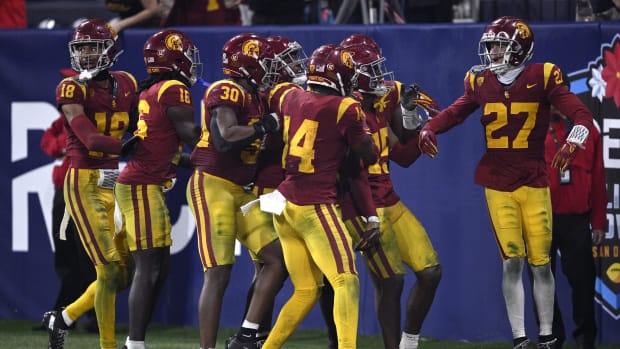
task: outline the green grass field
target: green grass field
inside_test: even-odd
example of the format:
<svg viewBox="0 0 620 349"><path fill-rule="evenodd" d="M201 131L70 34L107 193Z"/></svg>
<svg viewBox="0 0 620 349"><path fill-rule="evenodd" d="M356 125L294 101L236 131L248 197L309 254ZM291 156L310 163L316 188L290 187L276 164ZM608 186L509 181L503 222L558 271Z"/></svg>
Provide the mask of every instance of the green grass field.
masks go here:
<svg viewBox="0 0 620 349"><path fill-rule="evenodd" d="M0 349L42 349L47 347L47 331L35 331L31 328L39 324L30 321L16 320L0 320ZM149 349L198 349L198 333L196 328L180 327L170 327L158 325L152 325L148 333L147 344ZM509 343L473 343L450 341L440 341L424 337L419 349L508 349L513 346ZM284 348L297 349L323 349L327 347L326 331L297 331L286 344ZM79 328L71 331L65 342L65 349L98 349L98 335L85 332ZM380 336L359 336L358 341L358 349L382 349L382 342ZM221 329L217 348L223 348L225 339L233 333L235 329ZM126 336L127 330L126 326L118 326L117 331L118 348L122 347ZM620 346L612 346L600 345L597 349L619 349ZM575 347L570 345L565 345L563 349L570 349Z"/></svg>

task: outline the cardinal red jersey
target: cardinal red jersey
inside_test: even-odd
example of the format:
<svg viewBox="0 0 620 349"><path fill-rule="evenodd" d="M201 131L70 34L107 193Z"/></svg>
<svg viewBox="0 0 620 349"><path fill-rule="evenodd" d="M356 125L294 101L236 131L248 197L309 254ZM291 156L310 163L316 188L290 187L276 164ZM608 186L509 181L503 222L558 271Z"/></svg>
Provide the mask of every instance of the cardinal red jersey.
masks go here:
<svg viewBox="0 0 620 349"><path fill-rule="evenodd" d="M188 87L184 84L177 80L165 80L154 84L147 90L140 92L138 129L133 134L138 135L141 139L135 152L120 175L117 181L124 184L160 184L176 176L176 169L183 149L181 141L167 115L167 109L171 107L178 107L193 110L193 105Z"/></svg>
<svg viewBox="0 0 620 349"><path fill-rule="evenodd" d="M258 190L259 196L265 188L275 188L284 180L284 170L282 162L282 155L284 147L282 129L278 132L267 135L263 141L258 159L258 166L254 183ZM272 112L279 115L280 111L280 106L281 96L287 93L292 89L303 89L299 86L291 83L282 83L270 90L264 97L267 104L268 112ZM268 101L276 101L272 105Z"/></svg>
<svg viewBox="0 0 620 349"><path fill-rule="evenodd" d="M400 200L394 189L389 170L389 158L388 129L395 108L400 108L400 82L392 81L386 81L386 85L392 87L385 95L376 98L376 100L373 104L374 112L366 111L367 122L372 135L372 139L379 151L379 160L368 167L369 178L368 178L372 193L375 207L386 207L391 206Z"/></svg>
<svg viewBox="0 0 620 349"><path fill-rule="evenodd" d="M82 82L74 78L64 78L56 88L56 101L59 109L66 104L82 104L86 115L101 134L121 139L129 125L129 111L135 107L137 100L136 94L137 84L135 78L127 72L117 71L110 73L113 78L107 88L103 88L93 81ZM119 154L105 154L101 152L89 151L74 133L69 124L65 120L65 125L67 132L67 156L71 158L71 166L75 168L118 168Z"/></svg>
<svg viewBox="0 0 620 349"><path fill-rule="evenodd" d="M297 88L290 88L290 92L283 94L277 101L275 95L270 97L269 104L280 103L280 113L283 117L284 159L285 179L277 188L288 200L297 205L335 203L337 198L336 181L340 164L347 152L349 145L358 143L368 132L364 114L359 103L352 98L307 92Z"/></svg>
<svg viewBox="0 0 620 349"><path fill-rule="evenodd" d="M258 121L264 113L264 109L260 99L247 91L240 85L231 80L220 80L209 86L203 98L201 113L202 134L200 140L192 152L191 159L196 168L200 170L218 177L226 179L240 185L247 185L253 181L256 168L257 157L262 140L258 139L250 145L240 150L232 150L225 152L220 152L216 149L211 137L210 126L213 108L226 105L236 111L238 125L251 125Z"/></svg>
<svg viewBox="0 0 620 349"><path fill-rule="evenodd" d="M576 124L581 124L592 130L592 116L582 102L564 86L560 69L552 63L537 64L529 64L515 81L509 86L502 85L491 71L486 70L478 75L468 72L465 78L465 93L449 107L429 121L425 127L437 133L441 133L460 123L479 107L482 109L481 121L486 142L486 150L477 167L475 174L475 183L499 191L513 191L519 187L526 186L538 188L548 186L545 167L544 144L549 122L549 112L551 104L555 105Z"/></svg>

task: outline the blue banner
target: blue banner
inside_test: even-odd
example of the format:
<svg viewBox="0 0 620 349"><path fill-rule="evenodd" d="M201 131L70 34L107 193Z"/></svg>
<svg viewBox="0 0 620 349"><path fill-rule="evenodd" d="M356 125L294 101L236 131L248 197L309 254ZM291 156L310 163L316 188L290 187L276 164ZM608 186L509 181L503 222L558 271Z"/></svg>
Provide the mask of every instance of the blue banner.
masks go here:
<svg viewBox="0 0 620 349"><path fill-rule="evenodd" d="M0 213L0 225L6 228L0 236L0 318L39 319L53 304L59 282L54 271L51 220L53 188L51 180L52 160L39 149L41 134L58 115L55 105L54 90L61 77L58 70L69 66L68 41L72 32L65 30L30 30L0 30L0 54L0 119L8 126L0 129L0 195L5 203ZM474 169L484 149L479 121L480 113L476 113L441 139L441 155L433 160L423 157L409 169L391 166L397 192L426 228L437 251L443 268L443 276L433 305L422 330L422 335L445 339L462 339L470 341L496 341L512 339L501 290L501 262L488 217L482 188L473 183ZM620 47L618 36L620 24L579 23L532 24L536 40L533 62L554 62L570 75L573 89L591 109L602 130L610 201L608 209L609 229L604 243L593 251L599 267L596 312L600 343L620 343L620 243L617 218L620 211L620 89ZM253 31L265 35L278 34L300 42L308 54L322 44L339 42L351 33L360 32L370 34L381 45L389 67L400 82L417 82L445 108L463 93L463 74L473 65L478 64L477 47L484 26L480 24L430 25L243 27L201 27L183 28L198 46L204 66L203 78L208 82L223 78L221 67L221 47L232 36L243 31ZM171 271L153 321L167 324L197 326L197 303L203 279L196 243L193 219L185 200L185 187L189 173L181 169L178 184L167 194L174 226ZM237 327L241 322L246 291L253 274L253 267L246 250L239 248L230 284L226 293L221 327ZM114 69L130 71L139 80L146 77L142 54L143 43L153 31L130 29L121 34L120 44L124 51ZM361 287L360 334L380 334L373 306L372 282L358 257ZM558 299L567 323L567 333L572 330L569 285L560 271L557 280ZM532 337L537 334L531 296L528 291L526 310L527 331ZM317 306L302 324L302 328L324 328L323 321ZM118 321L127 322L127 291L118 296ZM292 289L288 281L277 300L276 312L290 296ZM205 88L197 86L192 89L198 122L198 105ZM415 276L408 272L405 291L412 286Z"/></svg>

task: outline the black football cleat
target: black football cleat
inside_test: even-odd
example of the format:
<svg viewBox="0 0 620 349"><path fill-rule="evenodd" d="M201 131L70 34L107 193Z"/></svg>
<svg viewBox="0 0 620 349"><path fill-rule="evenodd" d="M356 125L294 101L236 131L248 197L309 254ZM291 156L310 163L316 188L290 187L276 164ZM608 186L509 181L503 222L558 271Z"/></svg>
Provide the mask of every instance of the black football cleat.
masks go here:
<svg viewBox="0 0 620 349"><path fill-rule="evenodd" d="M228 338L231 340L229 342L227 339L227 344L226 349L259 349L262 347L262 343L259 344L257 340L255 340L251 342L243 342L241 341L236 337L232 338Z"/></svg>
<svg viewBox="0 0 620 349"><path fill-rule="evenodd" d="M68 327L63 320L62 315L60 311L49 311L44 314L42 323L47 330L48 334L48 349L64 349L64 340L68 333Z"/></svg>
<svg viewBox="0 0 620 349"><path fill-rule="evenodd" d="M528 349L530 341L529 340L527 337L521 337L513 339L513 349Z"/></svg>
<svg viewBox="0 0 620 349"><path fill-rule="evenodd" d="M557 339L552 337L550 338L541 338L544 337L551 337L549 336L541 336L541 337L537 346L538 349L555 349L556 345Z"/></svg>

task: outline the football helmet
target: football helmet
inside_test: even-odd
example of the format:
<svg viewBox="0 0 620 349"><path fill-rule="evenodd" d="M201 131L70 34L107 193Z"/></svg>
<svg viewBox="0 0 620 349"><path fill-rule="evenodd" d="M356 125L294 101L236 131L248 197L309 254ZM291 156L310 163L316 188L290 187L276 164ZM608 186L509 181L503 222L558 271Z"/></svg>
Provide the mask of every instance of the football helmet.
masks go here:
<svg viewBox="0 0 620 349"><path fill-rule="evenodd" d="M355 63L353 60L351 51L337 45L323 45L314 51L308 60L308 85L317 85L327 87L336 91L342 96L349 96L353 89L352 79L355 74Z"/></svg>
<svg viewBox="0 0 620 349"><path fill-rule="evenodd" d="M244 33L233 37L226 42L223 47L222 61L224 74L233 77L245 78L260 91L264 91L274 86L279 80L280 72L279 60L275 58L275 53L265 38L256 34L250 33Z"/></svg>
<svg viewBox="0 0 620 349"><path fill-rule="evenodd" d="M485 30L480 40L479 47L479 54L482 65L497 74L501 74L513 68L518 67L526 63L532 56L534 44L534 34L530 27L523 21L515 17L505 16L494 20Z"/></svg>
<svg viewBox="0 0 620 349"><path fill-rule="evenodd" d="M106 22L100 19L87 19L80 23L75 29L68 44L71 60L71 65L74 70L79 71L79 80L90 80L102 71L110 68L116 61L118 57L122 52L118 47L116 40L117 36Z"/></svg>
<svg viewBox="0 0 620 349"><path fill-rule="evenodd" d="M152 74L177 71L191 86L197 82L202 72L202 64L200 61L199 50L192 42L187 35L178 30L171 29L167 29L155 33L148 38L144 45L144 60L148 74Z"/></svg>
<svg viewBox="0 0 620 349"><path fill-rule="evenodd" d="M355 33L346 38L341 41L340 46L347 48L353 45L364 45L373 50L380 55L382 54L382 50L375 40L368 35L359 33Z"/></svg>
<svg viewBox="0 0 620 349"><path fill-rule="evenodd" d="M306 66L307 56L300 44L296 42L280 36L268 36L267 41L271 47L275 52L276 58L280 59L280 82L289 81L302 86L307 80L306 74L307 72Z"/></svg>
<svg viewBox="0 0 620 349"><path fill-rule="evenodd" d="M385 65L386 59L380 55L367 45L358 44L346 47L346 50L351 52L353 61L355 62L355 73L352 79L352 83L355 90L363 93L372 94L382 96L391 89L384 84L385 80L394 80L393 72L388 71Z"/></svg>

